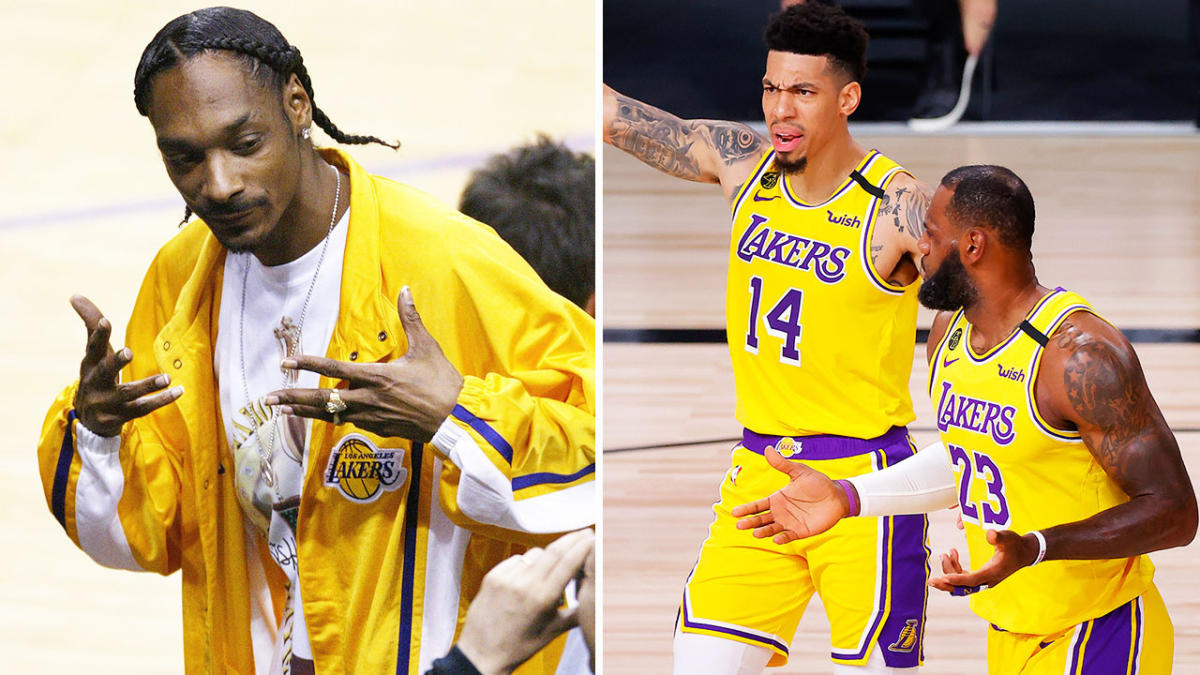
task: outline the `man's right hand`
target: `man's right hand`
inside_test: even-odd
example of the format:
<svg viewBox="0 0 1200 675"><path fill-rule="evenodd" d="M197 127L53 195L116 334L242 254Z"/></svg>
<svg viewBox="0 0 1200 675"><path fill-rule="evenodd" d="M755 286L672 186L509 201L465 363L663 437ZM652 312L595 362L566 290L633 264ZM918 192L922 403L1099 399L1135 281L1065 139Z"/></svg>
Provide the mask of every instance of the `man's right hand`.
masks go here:
<svg viewBox="0 0 1200 675"><path fill-rule="evenodd" d="M826 531L850 513L849 502L844 490L825 475L805 465L785 459L772 446L763 455L772 467L788 475L791 479L786 486L765 498L735 507L732 511L733 516L738 518L737 529L753 529L755 538L772 537L775 544L785 544L795 540L814 536Z"/></svg>
<svg viewBox="0 0 1200 675"><path fill-rule="evenodd" d="M110 344L112 324L88 298L77 295L71 298L71 305L83 321L87 330L87 343L85 355L81 363L79 383L74 402L75 413L87 429L98 435L109 437L119 435L125 422L145 415L178 399L183 394L183 386L178 386L163 390L170 384L170 375L160 374L133 382L120 384L120 370L133 359L132 351L127 347L115 353Z"/></svg>

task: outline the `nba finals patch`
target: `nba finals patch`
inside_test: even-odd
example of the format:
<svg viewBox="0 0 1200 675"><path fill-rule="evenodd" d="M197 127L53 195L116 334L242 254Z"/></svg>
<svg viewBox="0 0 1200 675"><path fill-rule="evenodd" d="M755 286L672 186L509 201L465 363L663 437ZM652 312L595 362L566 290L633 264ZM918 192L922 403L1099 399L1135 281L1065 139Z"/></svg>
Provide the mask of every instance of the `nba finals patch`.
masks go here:
<svg viewBox="0 0 1200 675"><path fill-rule="evenodd" d="M961 339L962 335L962 328L957 328L951 336L948 345L947 344L949 350L954 350L958 345Z"/></svg>
<svg viewBox="0 0 1200 675"><path fill-rule="evenodd" d="M790 458L801 453L802 447L802 442L796 441L788 436L780 439L776 447L777 452L785 458Z"/></svg>
<svg viewBox="0 0 1200 675"><path fill-rule="evenodd" d="M368 438L352 432L341 439L332 452L325 472L324 483L327 487L336 487L343 496L354 502L367 503L375 501L383 491L395 491L406 483L407 471L403 466L404 449L378 449Z"/></svg>
<svg viewBox="0 0 1200 675"><path fill-rule="evenodd" d="M765 189L770 189L774 187L778 184L779 176L779 172L767 172L762 175L760 182L761 187Z"/></svg>

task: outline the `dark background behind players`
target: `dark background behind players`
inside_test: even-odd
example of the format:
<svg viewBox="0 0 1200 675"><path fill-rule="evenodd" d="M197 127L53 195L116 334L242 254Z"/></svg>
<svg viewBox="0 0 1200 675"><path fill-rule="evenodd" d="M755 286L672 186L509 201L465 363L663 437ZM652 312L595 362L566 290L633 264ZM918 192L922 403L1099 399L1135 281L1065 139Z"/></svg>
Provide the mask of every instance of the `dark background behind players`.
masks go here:
<svg viewBox="0 0 1200 675"><path fill-rule="evenodd" d="M1196 120L1200 104L1200 7L1196 0L1159 0L1135 4L1104 0L1001 0L989 50L993 65L990 92L982 92L965 119L1018 120ZM759 118L757 81L761 76L761 27L779 7L778 0L731 2L727 0L696 0L683 12L674 0L607 0L604 4L604 79L623 94L648 100L683 117L751 120ZM924 81L925 27L915 0L841 0L840 5L865 22L872 39L868 54L869 72L862 86L868 94L853 118L856 122L907 120ZM988 54L975 76L982 81Z"/></svg>
<svg viewBox="0 0 1200 675"><path fill-rule="evenodd" d="M462 195L459 208L463 213L494 228L535 270L551 289L567 298L594 316L595 263L595 161L590 155L575 152L543 135L536 143L515 148L508 152L491 157L484 166L474 172Z"/></svg>

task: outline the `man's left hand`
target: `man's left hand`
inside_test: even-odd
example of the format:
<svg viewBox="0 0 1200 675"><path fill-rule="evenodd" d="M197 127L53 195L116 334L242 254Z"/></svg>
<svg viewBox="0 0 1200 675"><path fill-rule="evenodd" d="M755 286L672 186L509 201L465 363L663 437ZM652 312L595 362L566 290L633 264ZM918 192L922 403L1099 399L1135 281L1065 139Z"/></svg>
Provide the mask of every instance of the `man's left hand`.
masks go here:
<svg viewBox="0 0 1200 675"><path fill-rule="evenodd" d="M286 389L273 392L266 399L267 405L280 406L283 412L338 423L350 423L383 437L400 437L427 443L453 409L463 385L463 377L446 358L438 344L425 328L415 307L410 289L406 286L400 293L397 308L409 342L409 349L403 357L392 362L360 364L307 355L282 360L282 368L305 370L346 381L349 388L339 388L338 393L346 409L335 415L326 409L332 395L329 389Z"/></svg>
<svg viewBox="0 0 1200 675"><path fill-rule="evenodd" d="M986 534L987 542L997 549L991 559L978 570L965 573L960 563L957 550L951 549L950 553L941 555L943 575L929 579L929 586L956 595L968 595L997 585L1016 571L1033 563L1037 556L1039 548L1036 538L1031 535L1020 535L1010 530L988 530Z"/></svg>

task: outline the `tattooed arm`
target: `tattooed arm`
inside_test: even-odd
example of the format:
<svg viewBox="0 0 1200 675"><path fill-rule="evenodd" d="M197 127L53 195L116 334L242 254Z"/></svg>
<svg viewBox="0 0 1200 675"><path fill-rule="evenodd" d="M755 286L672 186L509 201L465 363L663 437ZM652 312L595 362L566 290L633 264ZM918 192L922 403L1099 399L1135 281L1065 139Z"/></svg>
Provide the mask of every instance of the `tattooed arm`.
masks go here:
<svg viewBox="0 0 1200 675"><path fill-rule="evenodd" d="M1061 427L1077 426L1089 450L1111 478L1130 498L1129 502L1108 509L1083 521L1057 526L1044 531L1047 542L1046 559L1085 559L1126 557L1190 543L1197 529L1197 502L1176 441L1147 386L1141 366L1128 340L1115 328L1092 314L1077 312L1053 334L1040 369L1037 396L1040 410Z"/></svg>
<svg viewBox="0 0 1200 675"><path fill-rule="evenodd" d="M876 271L891 283L900 286L906 286L916 280L920 273L921 255L916 245L924 232L924 221L934 189L905 173L899 173L889 183L877 209L872 233L871 248L871 259Z"/></svg>
<svg viewBox="0 0 1200 675"><path fill-rule="evenodd" d="M629 153L644 163L669 175L697 182L720 183L728 200L735 195L769 147L768 141L744 124L711 120L683 120L667 112L620 94L606 85L604 89L604 141Z"/></svg>
<svg viewBox="0 0 1200 675"><path fill-rule="evenodd" d="M1146 385L1142 369L1130 344L1118 330L1092 314L1077 311L1051 337L1036 375L1035 394L1039 409L1051 424L1060 428L1077 427L1088 449L1115 483L1130 497L1128 502L1103 510L1089 518L1041 530L1046 542L1045 560L1085 560L1126 558L1166 548L1188 545L1197 530L1197 501L1175 439ZM944 575L930 580L931 585L944 591L994 585L1036 560L1040 545L1033 534L1019 534L1010 530L989 530L986 536L997 552L981 569L964 574L956 556L941 556Z"/></svg>

